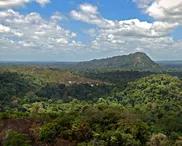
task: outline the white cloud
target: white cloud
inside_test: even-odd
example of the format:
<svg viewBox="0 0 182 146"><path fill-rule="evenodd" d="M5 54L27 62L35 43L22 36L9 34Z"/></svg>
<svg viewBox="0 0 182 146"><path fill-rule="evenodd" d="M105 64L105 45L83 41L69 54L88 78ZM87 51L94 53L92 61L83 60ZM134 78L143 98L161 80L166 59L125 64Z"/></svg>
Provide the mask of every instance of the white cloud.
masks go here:
<svg viewBox="0 0 182 146"><path fill-rule="evenodd" d="M137 47L136 50L139 52L143 52L144 50L144 48Z"/></svg>
<svg viewBox="0 0 182 146"><path fill-rule="evenodd" d="M0 0L0 8L11 8L24 7L25 5L26 4L31 2L35 2L39 4L43 7L48 3L50 3L50 0Z"/></svg>
<svg viewBox="0 0 182 146"><path fill-rule="evenodd" d="M73 19L85 22L89 24L93 24L101 28L101 32L109 33L117 35L126 36L130 36L137 37L135 36L146 37L160 37L168 35L171 31L172 30L178 26L178 23L159 22L149 23L145 21L141 21L137 19L126 20L116 21L106 19L101 16L100 15L96 7L88 4L82 4L84 5L80 5L78 11L75 10L71 11L70 15Z"/></svg>
<svg viewBox="0 0 182 146"><path fill-rule="evenodd" d="M150 14L148 15L152 17L156 20L164 22L177 22L181 24L182 22L182 0L150 0L132 0L137 3L139 7L142 5L144 6L142 7L145 11L145 13Z"/></svg>
<svg viewBox="0 0 182 146"><path fill-rule="evenodd" d="M83 30L84 33L88 35L92 38L96 36L97 34L97 30L93 28L89 29L87 29Z"/></svg>
<svg viewBox="0 0 182 146"><path fill-rule="evenodd" d="M0 33L5 33L3 32L7 33L10 32L10 28L2 25L0 23Z"/></svg>
<svg viewBox="0 0 182 146"><path fill-rule="evenodd" d="M98 12L97 11L97 7L89 4L82 4L78 7L78 11L74 10L73 9L70 13L70 15L73 19L85 22L90 24L94 24L99 26L102 27L106 26L109 23L107 22L101 17L100 17Z"/></svg>
<svg viewBox="0 0 182 146"><path fill-rule="evenodd" d="M148 7L154 0L131 0L136 3L137 3L137 4L139 8L143 8L143 9Z"/></svg>
<svg viewBox="0 0 182 146"><path fill-rule="evenodd" d="M64 38L58 38L60 39L56 39L56 41L57 43L68 44L68 40Z"/></svg>
<svg viewBox="0 0 182 146"><path fill-rule="evenodd" d="M182 50L180 46L182 45L182 40L176 41L174 40L170 37L150 38L142 37L135 38L129 37L119 36L121 37L105 36L103 35L105 34L100 34L96 39L91 42L90 46L92 46L92 50L96 52L107 52L105 51L112 53L114 52L114 55L123 54L134 52L142 51L147 52L153 52L151 53L156 55L154 56L160 56L160 58L153 58L156 59L164 59L168 58L170 59L174 59L174 57L173 56L177 57L175 59L180 59L180 54L182 54Z"/></svg>
<svg viewBox="0 0 182 146"><path fill-rule="evenodd" d="M98 12L97 11L97 7L89 4L83 4L79 6L80 10L82 10L82 11L87 13L90 14L97 14Z"/></svg>
<svg viewBox="0 0 182 146"><path fill-rule="evenodd" d="M146 9L146 12L152 17L157 20L167 21L168 22L172 22L176 21L178 22L182 22L181 20L182 18L182 0L172 0L174 1L168 0L158 0L156 1L150 6Z"/></svg>
<svg viewBox="0 0 182 146"><path fill-rule="evenodd" d="M50 3L50 0L34 0L41 5L43 7L48 3Z"/></svg>
<svg viewBox="0 0 182 146"><path fill-rule="evenodd" d="M95 28L86 30L83 32L90 35L94 34L95 37L88 46L91 46L91 50L97 52L102 52L107 51L119 53L122 52L122 53L140 51L150 50L156 54L160 53L167 54L171 51L180 52L182 53L182 50L180 46L182 44L182 40L178 41L173 40L170 36L171 32L176 28L180 26L179 21L162 21L162 19L157 19L153 22L141 21L139 19L121 20L120 21L116 20L109 20L101 16L99 12L98 13L98 8L92 5L84 4L79 6L77 10L70 11L70 16L74 19L80 21L93 25L93 27L97 27L97 33L94 32ZM134 0L132 1L137 2L140 7L149 11L153 4L155 0ZM165 5L165 9L170 7L174 8L175 4L171 5ZM179 12L178 8L175 12ZM175 3L178 1L176 0L173 2ZM87 9L89 6L89 12ZM163 0L157 0L160 1L165 1ZM175 17L174 15L170 17ZM92 7L92 12L91 10Z"/></svg>
<svg viewBox="0 0 182 146"><path fill-rule="evenodd" d="M0 24L0 35L2 33L3 34L7 34L12 35L13 33L14 36L21 37L23 36L23 33L17 32L16 30L12 30L10 27L4 26Z"/></svg>
<svg viewBox="0 0 182 146"><path fill-rule="evenodd" d="M51 18L54 22L55 21L68 20L68 18L64 15L61 13L57 11L51 16Z"/></svg>
<svg viewBox="0 0 182 146"><path fill-rule="evenodd" d="M5 11L0 11L0 17L1 21L0 28L0 43L1 49L5 49L10 51L11 53L11 49L24 51L25 47L27 51L30 50L35 50L39 52L56 52L58 53L63 52L67 50L68 51L79 49L85 45L80 42L74 41L74 44L72 39L76 37L76 33L70 31L63 28L59 25L59 21L54 21L53 19L54 15L47 19L43 19L39 13L35 13L35 12L24 15L21 14L12 10L3 10Z"/></svg>
<svg viewBox="0 0 182 146"><path fill-rule="evenodd" d="M72 32L71 35L72 39L73 38L77 37L77 34Z"/></svg>

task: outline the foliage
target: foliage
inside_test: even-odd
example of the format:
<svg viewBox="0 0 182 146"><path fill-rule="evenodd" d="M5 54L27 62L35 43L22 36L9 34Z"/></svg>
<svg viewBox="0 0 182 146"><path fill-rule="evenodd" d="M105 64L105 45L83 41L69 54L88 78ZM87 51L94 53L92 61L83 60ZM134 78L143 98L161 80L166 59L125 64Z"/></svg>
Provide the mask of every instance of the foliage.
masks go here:
<svg viewBox="0 0 182 146"><path fill-rule="evenodd" d="M151 146L165 146L169 145L168 142L167 136L161 133L157 134L153 134L151 137L149 144Z"/></svg>
<svg viewBox="0 0 182 146"><path fill-rule="evenodd" d="M132 82L136 81L141 78L144 77L146 77L152 74L156 74L153 72L146 72L136 71L132 71L122 70L124 71L118 70L112 70L102 71L94 70L96 71L91 71L81 72L79 73L88 78L89 78L97 80L101 80L102 81L111 83L115 85L114 88L116 88L116 91L120 90L124 90L127 86L128 82Z"/></svg>
<svg viewBox="0 0 182 146"><path fill-rule="evenodd" d="M49 123L45 125L41 128L40 134L40 138L42 141L49 142L53 141L55 137L59 134L59 125L56 123Z"/></svg>
<svg viewBox="0 0 182 146"><path fill-rule="evenodd" d="M177 141L176 139L175 146L181 146L182 144L182 137L181 135Z"/></svg>
<svg viewBox="0 0 182 146"><path fill-rule="evenodd" d="M16 67L0 67L0 72L6 72L17 73L21 73L23 75L27 75L31 76L36 79L38 79L45 83L49 83L64 84L68 85L76 83L77 84L85 84L89 82L89 83L96 84L104 84L104 83L99 81L93 80L79 76L74 74L69 71L61 71L57 69L47 68L43 67L29 66L24 66L22 67L18 66Z"/></svg>
<svg viewBox="0 0 182 146"><path fill-rule="evenodd" d="M117 95L119 100L120 98L120 103L126 107L131 107L145 114L146 116L145 118L150 126L151 125L151 131L158 133L163 132L161 133L167 134L167 135L172 137L172 133L175 132L179 134L181 133L182 126L182 117L180 113L181 113L182 109L180 105L182 104L182 81L177 78L178 77L174 77L167 75L162 74L160 75L152 75L148 77L144 78L141 79L136 82L133 82L129 83L127 88L122 92L118 94Z"/></svg>
<svg viewBox="0 0 182 146"><path fill-rule="evenodd" d="M4 140L3 145L4 146L31 146L29 141L28 141L26 137L27 137L27 135L18 133L14 131L9 131L8 134L7 138Z"/></svg>
<svg viewBox="0 0 182 146"><path fill-rule="evenodd" d="M79 85L75 84L68 86L64 86L66 85L62 84L48 83L50 84L46 84L46 86L40 89L36 94L37 96L41 97L45 97L51 99L61 99L65 101L66 102L68 102L74 98L74 99L85 100L92 100L97 99L100 97L108 95L111 91L112 88L110 86L104 85L95 85L81 84Z"/></svg>
<svg viewBox="0 0 182 146"><path fill-rule="evenodd" d="M93 134L91 128L90 128L88 123L86 122L81 122L77 124L73 124L72 129L76 140L83 142L86 141L86 142L90 140L92 138Z"/></svg>
<svg viewBox="0 0 182 146"><path fill-rule="evenodd" d="M96 101L98 98L106 96L111 93L112 87L108 85L102 84L103 85L96 84L98 85L93 85L90 81L89 84L72 84L68 86L64 84L52 83L46 83L32 76L19 73L11 72L0 72L0 110L1 112L14 109L22 112L31 111L38 112L43 111L44 106L40 104L35 104L38 102L42 101L42 102L46 101L47 102L51 100L53 101L60 100L64 101L65 102L69 102L73 100L74 99L85 100L89 100ZM28 104L26 103L32 104L30 103L35 103L33 108L31 110Z"/></svg>
<svg viewBox="0 0 182 146"><path fill-rule="evenodd" d="M9 73L4 71L0 72L0 105L0 129L2 133L10 128L17 131L22 131L22 127L31 127L26 129L30 134L23 137L25 143L27 138L38 145L55 145L63 140L73 145L104 146L142 146L149 145L153 146L162 145L169 146L181 144L182 126L182 81L176 77L164 74L154 74L150 72L126 71L97 71L82 73L85 77L104 81L101 83L109 82L112 84L99 84L85 83L67 84L61 82L65 79L59 79L63 74L59 76L60 71L51 69L30 67L24 67L20 68L13 67L8 69ZM32 134L32 126L37 128L34 129L36 134ZM19 127L18 121L23 124ZM24 136L20 134L19 138ZM8 137L6 140L11 141ZM53 77L54 75L59 77ZM13 135L19 135L18 133Z"/></svg>
<svg viewBox="0 0 182 146"><path fill-rule="evenodd" d="M30 91L32 91L36 89L40 86L41 83L42 82L30 76L16 73L6 72L0 72L0 105L11 105L11 107L17 107L18 109L19 102L21 102L22 97L26 96L26 93ZM0 106L0 110L3 111L5 110L6 106Z"/></svg>
<svg viewBox="0 0 182 146"><path fill-rule="evenodd" d="M168 102L168 104L172 102L174 103L178 103L178 104L182 102L182 81L180 80L176 77L169 76L169 75L162 74L160 75L152 75L148 77L140 79L140 80L136 82L132 82L128 84L127 88L120 94L122 102L128 102L131 106L135 106L137 104L142 104L144 105L149 104L154 107L155 104L156 108L159 104L162 105L161 102L162 102L164 106L165 102ZM166 107L167 105L163 107L164 108L168 108L170 107Z"/></svg>

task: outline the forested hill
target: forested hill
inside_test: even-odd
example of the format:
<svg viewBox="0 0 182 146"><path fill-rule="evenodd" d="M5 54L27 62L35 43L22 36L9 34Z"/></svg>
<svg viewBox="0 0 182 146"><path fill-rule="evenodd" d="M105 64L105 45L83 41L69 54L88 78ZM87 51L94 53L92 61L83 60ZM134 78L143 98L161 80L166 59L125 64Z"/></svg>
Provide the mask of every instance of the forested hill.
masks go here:
<svg viewBox="0 0 182 146"><path fill-rule="evenodd" d="M137 52L137 53L126 55L121 56L117 56L109 58L104 59L94 60L86 62L81 62L75 66L79 69L115 69L125 69L139 71L161 71L161 70L160 66L148 57L145 53Z"/></svg>
<svg viewBox="0 0 182 146"><path fill-rule="evenodd" d="M179 78L170 76L171 75L160 74L158 75L152 75L141 79L136 82L134 82L128 83L128 85L122 93L122 102L126 102L125 99L127 99L132 106L139 105L139 106L144 105L150 105L155 104L156 106L160 104L161 105L165 105L165 108L171 105L181 105L182 101L182 82Z"/></svg>
<svg viewBox="0 0 182 146"><path fill-rule="evenodd" d="M70 85L73 84L85 84L102 85L106 83L96 80L94 80L82 77L78 75L76 75L68 71L61 71L56 69L46 68L34 66L24 66L20 67L0 67L0 73L3 72L13 72L22 74L27 75L29 75L46 83L54 83Z"/></svg>

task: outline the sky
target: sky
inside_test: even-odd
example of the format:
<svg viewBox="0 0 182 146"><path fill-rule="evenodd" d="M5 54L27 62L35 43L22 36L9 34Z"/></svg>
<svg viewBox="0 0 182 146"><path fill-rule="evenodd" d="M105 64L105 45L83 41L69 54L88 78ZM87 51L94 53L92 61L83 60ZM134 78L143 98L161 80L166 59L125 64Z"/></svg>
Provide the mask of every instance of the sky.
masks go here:
<svg viewBox="0 0 182 146"><path fill-rule="evenodd" d="M154 60L182 60L182 0L101 0L0 0L0 61L83 61L109 57L128 54L136 52L144 52Z"/></svg>

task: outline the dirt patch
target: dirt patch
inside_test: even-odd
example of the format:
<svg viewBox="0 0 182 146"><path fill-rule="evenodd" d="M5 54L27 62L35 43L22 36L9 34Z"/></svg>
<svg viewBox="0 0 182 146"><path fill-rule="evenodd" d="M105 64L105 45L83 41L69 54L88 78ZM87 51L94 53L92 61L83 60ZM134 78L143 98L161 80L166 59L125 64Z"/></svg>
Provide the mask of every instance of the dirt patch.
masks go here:
<svg viewBox="0 0 182 146"><path fill-rule="evenodd" d="M144 61L143 63L141 59L138 55L137 57L135 57L133 61L134 61L133 67L134 66L135 67L140 64L144 67Z"/></svg>
<svg viewBox="0 0 182 146"><path fill-rule="evenodd" d="M41 121L36 119L27 118L25 119L12 119L0 120L0 146L2 146L2 143L4 139L7 135L8 131L11 130L24 134L27 134L28 136L28 140L30 140L32 146L72 146L71 142L57 138L54 143L50 144L42 143L39 139L39 137L40 127L46 123L45 121Z"/></svg>
<svg viewBox="0 0 182 146"><path fill-rule="evenodd" d="M1 120L0 123L1 123L0 126L0 145L2 145L2 142L6 133L10 130L12 130L23 134L27 134L28 135L28 139L32 141L32 145L35 146L39 146L36 143L37 139L37 135L33 135L35 134L33 130L34 130L32 126L35 126L36 124L36 128L42 127L40 126L44 124L44 123L40 121L33 119L28 118L24 119L11 119ZM38 133L40 132L38 131L37 131Z"/></svg>

